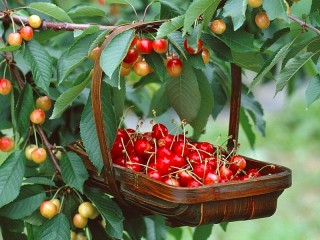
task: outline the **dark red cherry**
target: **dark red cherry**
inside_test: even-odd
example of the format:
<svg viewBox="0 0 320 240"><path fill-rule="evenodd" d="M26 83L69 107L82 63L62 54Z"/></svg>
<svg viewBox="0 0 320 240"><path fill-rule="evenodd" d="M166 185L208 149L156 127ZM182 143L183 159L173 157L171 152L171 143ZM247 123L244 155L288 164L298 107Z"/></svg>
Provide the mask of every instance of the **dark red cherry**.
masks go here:
<svg viewBox="0 0 320 240"><path fill-rule="evenodd" d="M153 137L158 140L164 137L168 134L168 128L164 125L160 123L155 123L157 124L153 125L152 130L152 137Z"/></svg>
<svg viewBox="0 0 320 240"><path fill-rule="evenodd" d="M218 175L212 172L208 172L205 176L204 179L204 183L205 185L210 184L215 184L220 182L221 181L221 177Z"/></svg>

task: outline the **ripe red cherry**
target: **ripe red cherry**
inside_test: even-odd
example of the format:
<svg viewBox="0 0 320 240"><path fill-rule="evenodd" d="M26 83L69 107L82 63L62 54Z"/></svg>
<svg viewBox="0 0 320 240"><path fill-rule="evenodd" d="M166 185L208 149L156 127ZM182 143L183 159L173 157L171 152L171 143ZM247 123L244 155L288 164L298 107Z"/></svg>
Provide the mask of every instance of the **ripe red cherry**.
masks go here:
<svg viewBox="0 0 320 240"><path fill-rule="evenodd" d="M2 95L6 95L10 93L12 89L12 85L10 81L4 78L0 78L0 94Z"/></svg>
<svg viewBox="0 0 320 240"><path fill-rule="evenodd" d="M159 181L163 180L162 179L162 176L159 171L155 170L151 171L150 170L147 174L147 176L148 176L153 179Z"/></svg>
<svg viewBox="0 0 320 240"><path fill-rule="evenodd" d="M147 75L153 71L153 70L146 61L138 61L140 62L136 62L133 67L134 72L139 76L142 76L143 77Z"/></svg>
<svg viewBox="0 0 320 240"><path fill-rule="evenodd" d="M222 179L229 180L230 180L233 175L233 172L228 168L224 165L220 167L219 170L220 175Z"/></svg>
<svg viewBox="0 0 320 240"><path fill-rule="evenodd" d="M172 146L173 153L174 151L177 155L181 156L185 157L184 156L188 155L189 151L186 144L182 141L175 141Z"/></svg>
<svg viewBox="0 0 320 240"><path fill-rule="evenodd" d="M48 111L51 108L52 102L49 96L41 96L36 99L36 108L41 109L44 111Z"/></svg>
<svg viewBox="0 0 320 240"><path fill-rule="evenodd" d="M246 166L246 160L242 157L238 155L234 155L236 156L232 156L230 162L230 169L234 172L232 173L236 173L240 170L244 170Z"/></svg>
<svg viewBox="0 0 320 240"><path fill-rule="evenodd" d="M0 150L4 152L9 152L14 149L15 145L15 142L10 138L3 136L5 137L0 138Z"/></svg>
<svg viewBox="0 0 320 240"><path fill-rule="evenodd" d="M193 181L193 178L190 171L188 170L184 170L180 171L177 173L179 182L180 182L180 185L185 187L186 185L187 187L188 181L189 183L192 179Z"/></svg>
<svg viewBox="0 0 320 240"><path fill-rule="evenodd" d="M193 152L189 152L186 156L186 158L188 158L191 163L201 163L204 158L202 154L200 152L196 151L191 151Z"/></svg>
<svg viewBox="0 0 320 240"><path fill-rule="evenodd" d="M159 139L165 137L168 133L168 128L164 125L160 123L155 123L157 124L153 125L152 130L152 137L153 137L158 140Z"/></svg>
<svg viewBox="0 0 320 240"><path fill-rule="evenodd" d="M135 46L137 42L138 38L137 35L135 35L132 41L130 46L131 48Z"/></svg>
<svg viewBox="0 0 320 240"><path fill-rule="evenodd" d="M134 154L130 154L125 166L128 168L138 172L141 172L143 168L142 166L144 162L143 158L139 156Z"/></svg>
<svg viewBox="0 0 320 240"><path fill-rule="evenodd" d="M19 32L20 32L22 38L26 41L30 41L33 37L33 28L29 26L25 26L21 28Z"/></svg>
<svg viewBox="0 0 320 240"><path fill-rule="evenodd" d="M181 168L187 165L187 162L184 157L178 155L176 153L172 159L172 163L171 163L173 167L180 168Z"/></svg>
<svg viewBox="0 0 320 240"><path fill-rule="evenodd" d="M198 176L198 178L202 179L208 172L212 172L211 167L209 164L205 163L195 163L197 164L192 164L193 168L193 172Z"/></svg>
<svg viewBox="0 0 320 240"><path fill-rule="evenodd" d="M127 130L123 129L118 129L117 132L116 136L116 140L115 141L123 142L125 145L129 140L130 138L128 133Z"/></svg>
<svg viewBox="0 0 320 240"><path fill-rule="evenodd" d="M174 178L167 176L168 177L164 177L162 181L166 184L173 186L180 186L180 184L178 180Z"/></svg>
<svg viewBox="0 0 320 240"><path fill-rule="evenodd" d="M171 77L177 77L181 74L183 66L182 62L181 60L177 58L175 58L168 60L168 61L166 65L166 69L168 73Z"/></svg>
<svg viewBox="0 0 320 240"><path fill-rule="evenodd" d="M246 174L250 176L248 177L260 177L261 175L261 174L258 169L254 168L253 169L249 169L246 173L248 173Z"/></svg>
<svg viewBox="0 0 320 240"><path fill-rule="evenodd" d="M113 163L119 165L119 166L123 166L124 167L126 163L126 158L124 156L120 156L120 157L114 159L113 157Z"/></svg>
<svg viewBox="0 0 320 240"><path fill-rule="evenodd" d="M21 45L23 40L21 34L19 33L13 33L13 32L9 34L7 38L7 40L10 46L14 46Z"/></svg>
<svg viewBox="0 0 320 240"><path fill-rule="evenodd" d="M45 161L47 156L47 153L45 149L40 147L40 148L35 149L31 154L31 158L34 162L39 164Z"/></svg>
<svg viewBox="0 0 320 240"><path fill-rule="evenodd" d="M39 124L40 125L44 123L45 119L45 112L41 109L36 109L32 111L29 118L30 118L30 121L35 124Z"/></svg>
<svg viewBox="0 0 320 240"><path fill-rule="evenodd" d="M214 146L211 144L207 142L201 142L197 144L197 147L201 153L202 153L205 158L210 157L213 155L214 151Z"/></svg>
<svg viewBox="0 0 320 240"><path fill-rule="evenodd" d="M168 174L171 170L170 168L172 164L171 158L165 156L163 157L157 157L155 165L156 165L156 169L163 175L164 175Z"/></svg>
<svg viewBox="0 0 320 240"><path fill-rule="evenodd" d="M136 47L137 51L141 54L149 54L151 53L153 49L152 45L152 41L150 39L146 38L141 38L143 39L138 39L136 43Z"/></svg>
<svg viewBox="0 0 320 240"><path fill-rule="evenodd" d="M211 167L212 170L215 170L217 167L217 160L216 156L208 158L207 157L207 162Z"/></svg>
<svg viewBox="0 0 320 240"><path fill-rule="evenodd" d="M115 159L122 156L123 155L124 147L121 141L116 140L113 145L111 149L111 152L110 152L113 159Z"/></svg>
<svg viewBox="0 0 320 240"><path fill-rule="evenodd" d="M204 179L204 183L205 185L210 184L215 184L220 182L221 180L220 176L212 172L209 172L205 175Z"/></svg>
<svg viewBox="0 0 320 240"><path fill-rule="evenodd" d="M203 185L198 181L194 179L190 180L187 184L187 187L199 187Z"/></svg>
<svg viewBox="0 0 320 240"><path fill-rule="evenodd" d="M154 51L160 54L162 54L166 52L167 52L168 48L168 44L166 40L164 39L157 39L153 41L152 46Z"/></svg>
<svg viewBox="0 0 320 240"><path fill-rule="evenodd" d="M144 139L138 139L138 140L134 142L134 148L136 153L140 155L143 155L150 150L151 150L151 146L150 142Z"/></svg>
<svg viewBox="0 0 320 240"><path fill-rule="evenodd" d="M174 156L174 152L172 151L168 148L164 146L160 146L162 147L158 147L157 150L156 154L157 158L160 157L172 157Z"/></svg>
<svg viewBox="0 0 320 240"><path fill-rule="evenodd" d="M130 48L127 53L124 59L123 58L123 62L128 64L132 64L136 61L138 57L138 53L136 49L134 48Z"/></svg>
<svg viewBox="0 0 320 240"><path fill-rule="evenodd" d="M186 51L190 54L197 54L201 52L203 47L203 41L200 39L198 40L197 49L194 49L192 46L188 45L188 39L185 39L184 42L184 47Z"/></svg>
<svg viewBox="0 0 320 240"><path fill-rule="evenodd" d="M171 145L174 139L174 135L170 134L168 134L162 138L159 139L158 142L157 141L159 147L162 146L166 146L164 147L170 148Z"/></svg>

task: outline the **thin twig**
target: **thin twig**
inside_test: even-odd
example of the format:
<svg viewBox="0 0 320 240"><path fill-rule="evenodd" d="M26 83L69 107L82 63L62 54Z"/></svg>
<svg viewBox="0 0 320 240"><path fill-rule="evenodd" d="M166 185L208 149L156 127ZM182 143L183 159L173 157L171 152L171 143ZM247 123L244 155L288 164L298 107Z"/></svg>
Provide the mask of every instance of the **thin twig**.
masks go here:
<svg viewBox="0 0 320 240"><path fill-rule="evenodd" d="M297 18L290 14L287 16L293 21L297 23L302 27L304 28L308 28L312 30L318 34L319 36L320 34L320 30L309 24L304 21L301 20Z"/></svg>

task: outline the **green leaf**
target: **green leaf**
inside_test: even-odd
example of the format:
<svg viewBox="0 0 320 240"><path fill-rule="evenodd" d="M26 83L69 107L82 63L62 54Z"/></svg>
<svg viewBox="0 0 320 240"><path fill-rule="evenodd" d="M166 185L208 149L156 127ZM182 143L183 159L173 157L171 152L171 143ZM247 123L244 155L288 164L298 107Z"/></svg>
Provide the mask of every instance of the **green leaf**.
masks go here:
<svg viewBox="0 0 320 240"><path fill-rule="evenodd" d="M48 95L50 82L53 74L52 68L53 62L52 58L42 45L40 45L37 41L33 40L30 40L26 46L24 53L24 58L26 62L30 65L31 71L35 82L37 86L41 88Z"/></svg>
<svg viewBox="0 0 320 240"><path fill-rule="evenodd" d="M103 81L112 87L120 88L121 82L120 83L121 79L120 72L121 65L119 65L115 70L112 75L110 79L107 75L103 75Z"/></svg>
<svg viewBox="0 0 320 240"><path fill-rule="evenodd" d="M126 55L131 43L133 38L134 38L134 30L129 30L121 33L114 37L105 48L101 53L100 62L101 67L108 77L112 78L111 77L120 64L123 60Z"/></svg>
<svg viewBox="0 0 320 240"><path fill-rule="evenodd" d="M187 120L187 122L191 122L197 116L200 106L201 101L201 97L196 75L191 67L184 61L183 70L179 77L171 78L168 81L166 85L166 90L170 104L175 110L178 114L181 119Z"/></svg>
<svg viewBox="0 0 320 240"><path fill-rule="evenodd" d="M214 103L214 99L210 84L209 83L206 77L203 73L202 71L197 70L195 73L197 77L200 92L201 96L201 102L199 110L197 115L193 121L189 123L194 129L193 137L194 139L198 139L199 138L207 123L209 117L212 111Z"/></svg>
<svg viewBox="0 0 320 240"><path fill-rule="evenodd" d="M149 115L151 117L153 117L152 110L155 110L157 115L158 116L159 116L166 112L167 110L170 106L167 96L166 91L166 84L162 84L159 89L155 92L154 93L151 102L150 106Z"/></svg>
<svg viewBox="0 0 320 240"><path fill-rule="evenodd" d="M7 46L1 43L0 44L0 52L12 52L18 50L21 46L22 45L11 46Z"/></svg>
<svg viewBox="0 0 320 240"><path fill-rule="evenodd" d="M193 235L193 239L208 239L211 234L213 228L213 224L206 224L208 225L197 226L194 231Z"/></svg>
<svg viewBox="0 0 320 240"><path fill-rule="evenodd" d="M186 59L187 59L187 57L186 53L184 49L184 40L180 32L171 32L167 37L169 44L173 46L177 51L179 53Z"/></svg>
<svg viewBox="0 0 320 240"><path fill-rule="evenodd" d="M20 136L24 137L29 132L30 120L29 118L30 114L34 108L34 101L32 88L29 84L25 84L23 89L19 97L16 109L17 119L17 125Z"/></svg>
<svg viewBox="0 0 320 240"><path fill-rule="evenodd" d="M153 53L144 56L146 60L147 63L149 64L156 74L161 81L165 81L168 76L167 72L165 66L164 68L163 60L159 54L155 52L151 52Z"/></svg>
<svg viewBox="0 0 320 240"><path fill-rule="evenodd" d="M68 11L68 15L73 19L81 18L86 17L104 17L106 16L106 12L102 9L97 7L92 6L80 5L79 5L72 8Z"/></svg>
<svg viewBox="0 0 320 240"><path fill-rule="evenodd" d="M144 217L138 214L133 214L135 215L127 216L125 218L124 225L124 229L129 235L131 237L130 240L137 240L146 239L142 237L146 235L146 225L144 221Z"/></svg>
<svg viewBox="0 0 320 240"><path fill-rule="evenodd" d="M41 185L52 186L52 187L56 186L55 182L54 181L49 179L45 177L30 177L25 179L24 178L22 185L32 185L37 184Z"/></svg>
<svg viewBox="0 0 320 240"><path fill-rule="evenodd" d="M219 224L221 228L222 228L224 232L226 232L228 224L230 223L228 222L224 222Z"/></svg>
<svg viewBox="0 0 320 240"><path fill-rule="evenodd" d="M91 95L90 95L87 103L81 117L80 126L80 134L84 144L87 153L90 159L99 172L103 166L103 162L100 150L95 124L93 114L92 106ZM107 87L108 86L103 82L102 89L102 108L107 137L109 141L109 147L111 150L116 133L117 129L116 118L111 103L111 99L110 92Z"/></svg>
<svg viewBox="0 0 320 240"><path fill-rule="evenodd" d="M218 38L222 40L227 46L231 48L231 50L239 52L249 52L256 51L255 47L253 45L254 35L249 33L242 30L235 31L228 29L220 36L215 36Z"/></svg>
<svg viewBox="0 0 320 240"><path fill-rule="evenodd" d="M115 115L118 123L123 116L125 105L125 100L126 96L125 95L126 91L125 80L123 79L121 79L120 84L120 89L118 88L112 88L112 103L113 101Z"/></svg>
<svg viewBox="0 0 320 240"><path fill-rule="evenodd" d="M285 36L290 32L290 28L284 28L274 33L272 37L267 39L261 47L260 50L262 52L269 48L271 46L280 39Z"/></svg>
<svg viewBox="0 0 320 240"><path fill-rule="evenodd" d="M305 91L305 96L308 108L313 102L314 102L320 98L320 76L318 75L316 76L310 80L307 86L306 93Z"/></svg>
<svg viewBox="0 0 320 240"><path fill-rule="evenodd" d="M183 15L184 11L183 9L182 9L173 2L169 0L160 0L161 7L160 12L160 19L170 19L176 17L180 15Z"/></svg>
<svg viewBox="0 0 320 240"><path fill-rule="evenodd" d="M240 123L242 127L247 138L251 148L253 149L255 144L255 140L256 138L254 132L253 132L251 124L249 118L246 114L245 110L242 108L241 107L240 114Z"/></svg>
<svg viewBox="0 0 320 240"><path fill-rule="evenodd" d="M28 8L36 10L50 16L62 22L72 22L71 18L68 15L64 10L54 4L50 3L40 2L35 2L30 4L26 7Z"/></svg>
<svg viewBox="0 0 320 240"><path fill-rule="evenodd" d="M286 65L281 71L278 77L277 76L276 94L283 89L291 78L297 73L299 69L305 65L307 61L308 61L317 53L306 52L294 58L289 60Z"/></svg>
<svg viewBox="0 0 320 240"><path fill-rule="evenodd" d="M20 219L28 216L32 214L35 210L39 208L40 204L44 201L46 196L43 188L39 186L35 185L31 186L22 186L20 192L19 196L12 202L8 204L1 208L0 213L1 216L7 217L13 219Z"/></svg>
<svg viewBox="0 0 320 240"><path fill-rule="evenodd" d="M74 43L72 45L67 51L58 61L58 82L59 84L65 80L72 71L86 60L88 56L88 50L91 46L93 41L98 37L100 33L99 31L99 27L95 26L92 26L84 31L81 35L76 38Z"/></svg>
<svg viewBox="0 0 320 240"><path fill-rule="evenodd" d="M58 214L44 224L41 229L38 238L38 240L63 240L70 239L70 226L68 220L64 214L62 213L58 213Z"/></svg>
<svg viewBox="0 0 320 240"><path fill-rule="evenodd" d="M23 233L24 229L24 224L22 220L14 220L6 218L0 218L1 232L1 239L10 240L27 240L27 238L25 234Z"/></svg>
<svg viewBox="0 0 320 240"><path fill-rule="evenodd" d="M226 92L222 86L220 80L219 82L219 77L217 73L215 73L212 77L211 86L212 92L213 90L214 102L214 107L213 107L211 115L212 115L213 119L216 119L225 106L227 102L228 98Z"/></svg>
<svg viewBox="0 0 320 240"><path fill-rule="evenodd" d="M61 170L63 179L65 183L83 193L83 186L84 182L88 179L89 176L82 159L75 153L73 152L69 152L65 153L62 153L61 166Z"/></svg>
<svg viewBox="0 0 320 240"><path fill-rule="evenodd" d="M54 105L54 107L51 117L50 115L50 119L54 119L59 118L62 114L72 103L81 93L87 86L91 79L90 76L86 79L86 80L78 85L75 86L62 93L57 99Z"/></svg>
<svg viewBox="0 0 320 240"><path fill-rule="evenodd" d="M286 21L288 21L287 13L287 8L284 0L269 0L267 1L263 1L263 8L266 12L270 20L273 20L278 18L283 19Z"/></svg>
<svg viewBox="0 0 320 240"><path fill-rule="evenodd" d="M174 32L183 27L184 19L185 19L185 15L180 15L180 16L173 18L167 22L163 23L159 28L157 32L156 40L157 39L163 38L165 37L171 33Z"/></svg>
<svg viewBox="0 0 320 240"><path fill-rule="evenodd" d="M247 0L230 0L228 1L227 1L223 9L223 17L231 17L233 23L234 31L238 30L243 24L246 18L245 14L247 7Z"/></svg>
<svg viewBox="0 0 320 240"><path fill-rule="evenodd" d="M85 193L88 198L92 201L99 211L103 218L106 222L106 228L105 226L106 231L110 236L115 238L122 239L123 233L123 224L124 218L122 214L122 212L118 205L111 199L109 197L98 190L93 188L85 188Z"/></svg>
<svg viewBox="0 0 320 240"><path fill-rule="evenodd" d="M210 47L212 49L216 56L222 60L230 62L232 61L232 58L230 48L224 43L221 40L214 36L209 34L202 34L202 39L206 46Z"/></svg>
<svg viewBox="0 0 320 240"><path fill-rule="evenodd" d="M250 88L248 89L252 89L256 84L262 80L265 76L278 62L284 58L287 52L291 45L292 45L293 41L283 46L270 57L267 59L259 72L255 77L250 85Z"/></svg>
<svg viewBox="0 0 320 240"><path fill-rule="evenodd" d="M166 233L167 231L165 226L165 222L163 217L158 215L153 215L155 216L145 217L146 229L146 234L145 239L152 240L161 240L166 238Z"/></svg>
<svg viewBox="0 0 320 240"><path fill-rule="evenodd" d="M209 22L217 7L220 2L220 0L210 0L212 1L204 0L198 0L192 2L186 12L184 20L183 30L183 34L184 36L189 29L195 22L198 18L199 16L204 15L204 25L206 26Z"/></svg>
<svg viewBox="0 0 320 240"><path fill-rule="evenodd" d="M25 169L24 163L25 159L24 151L20 150L11 153L4 163L0 167L0 207L4 206L12 201L18 196L23 178Z"/></svg>

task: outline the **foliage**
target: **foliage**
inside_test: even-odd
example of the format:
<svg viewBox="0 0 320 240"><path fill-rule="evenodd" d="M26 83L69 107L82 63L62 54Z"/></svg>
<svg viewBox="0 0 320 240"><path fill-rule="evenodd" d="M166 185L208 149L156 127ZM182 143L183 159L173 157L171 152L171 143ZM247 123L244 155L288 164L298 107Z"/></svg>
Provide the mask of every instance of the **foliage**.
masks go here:
<svg viewBox="0 0 320 240"><path fill-rule="evenodd" d="M275 80L275 94L286 89L291 94L299 85L299 81L308 81L305 103L309 106L320 98L320 44L320 22L319 15L320 7L318 1L305 0L296 2L288 1L291 14L283 0L263 1L263 6L258 9L247 6L247 0L197 0L153 1L149 8L150 1L89 1L74 0L70 1L52 0L34 1L2 1L0 14L2 22L0 27L1 77L9 79L14 87L9 95L0 95L0 137L9 136L15 140L15 148L10 153L0 151L0 222L3 239L39 239L65 239L73 229L72 218L81 202L91 200L101 215L90 221L85 229L76 229L77 232L85 232L89 239L98 239L96 231L106 239L110 237L118 239L163 239L169 234L179 240L182 231L166 227L164 218L159 216L143 217L138 215L133 218L125 215L112 197L86 185L89 174L80 157L72 152L68 152L68 145L77 141L87 151L89 158L100 174L103 164L93 118L92 97L90 86L94 64L100 64L102 71L102 107L109 147L113 144L117 128L123 124L123 117L130 106L135 106L130 113L142 118L151 117L153 108L157 113L157 117L169 119L170 112L174 111L179 119L188 121L194 139L199 138L206 129L208 120L216 118L229 101L231 90L230 63L238 65L245 71L252 71L255 76L250 83L243 84L241 116L240 121L251 147L255 147L255 133L265 134L265 123L263 109L253 96L256 85ZM167 38L170 53L178 56L183 62L182 74L177 77L169 76L163 63L167 55L154 53L143 56L154 72L142 77L133 72L124 77L121 73L121 65L135 35L152 39ZM33 14L39 15L43 21L40 29L35 29L32 41L24 41L21 46L9 46L6 39L9 33L14 32L27 23L27 17ZM35 108L35 99L45 94L53 100L53 106L46 114L45 122L42 126L33 124L29 121L30 112ZM43 219L38 209L42 200L58 198L62 201L59 213L51 219ZM38 164L26 159L24 150L30 143L46 148L48 156L44 163ZM184 50L184 41L187 37L191 47L196 48L200 38L211 55L209 63L205 64L200 53L193 55ZM255 25L255 15L264 9L272 23L265 31ZM196 238L211 235L212 225L190 228L190 234ZM210 23L215 19L223 19L228 27L223 34L215 34L210 29ZM130 25L137 17L151 22L152 29L140 22ZM89 56L98 45L102 50L93 62ZM307 73L307 79L299 78L302 73ZM123 31L115 26L126 24ZM62 150L62 160L58 155Z"/></svg>

